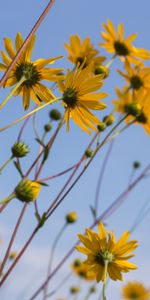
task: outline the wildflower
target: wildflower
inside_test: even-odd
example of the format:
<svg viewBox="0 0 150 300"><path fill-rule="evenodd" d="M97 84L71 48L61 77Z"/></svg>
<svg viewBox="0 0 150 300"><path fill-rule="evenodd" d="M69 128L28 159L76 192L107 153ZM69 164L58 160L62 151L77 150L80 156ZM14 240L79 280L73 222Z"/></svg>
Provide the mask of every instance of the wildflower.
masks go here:
<svg viewBox="0 0 150 300"><path fill-rule="evenodd" d="M137 246L137 241L133 240L132 241L128 241L130 234L129 232L125 232L121 237L117 243L113 232L107 232L101 222L98 226L98 234L89 229L86 229L86 236L79 234L79 238L85 247L81 246L76 247L78 251L83 253L87 255L87 259L84 263L89 267L89 271L94 272L97 282L101 281L105 281L108 274L111 279L116 281L117 280L123 280L122 272L129 272L129 271L137 268L135 265L127 261L130 258L135 255L129 253L133 251Z"/></svg>
<svg viewBox="0 0 150 300"><path fill-rule="evenodd" d="M26 111L29 107L31 97L37 105L41 105L41 101L47 102L55 98L55 97L50 89L41 83L42 80L55 81L60 77L57 77L61 70L60 68L45 68L45 66L53 63L60 57L44 59L39 59L31 63L31 56L35 41L35 36L33 36L28 44L26 48L23 52L21 58L19 59L10 73L8 79L4 82L4 87L11 87L18 83L18 87L14 93L14 96L21 95L23 99L23 106ZM17 33L15 42L16 48L15 52L12 42L10 38L4 38L4 45L7 53L1 50L1 55L3 63L0 63L0 70L5 72L11 63L15 56L21 47L24 41L21 34Z"/></svg>
<svg viewBox="0 0 150 300"><path fill-rule="evenodd" d="M77 216L76 212L73 211L73 212L68 213L66 216L66 221L68 224L73 223L77 221Z"/></svg>
<svg viewBox="0 0 150 300"><path fill-rule="evenodd" d="M91 281L95 279L95 274L93 272L89 272L89 269L87 265L82 261L78 259L76 259L71 266L72 269L75 274L83 279L87 281Z"/></svg>
<svg viewBox="0 0 150 300"><path fill-rule="evenodd" d="M82 64L82 68L83 68L90 65L91 63L94 64L95 67L102 64L101 63L105 60L105 57L101 56L97 56L97 55L99 52L98 50L94 49L93 45L92 45L89 37L85 38L83 42L81 42L80 38L78 35L74 35L70 37L70 44L65 44L64 46L67 50L69 55L68 58L72 63L80 67Z"/></svg>
<svg viewBox="0 0 150 300"><path fill-rule="evenodd" d="M110 126L114 123L115 119L113 115L111 114L109 115L104 117L103 120L103 122L107 125L105 126Z"/></svg>
<svg viewBox="0 0 150 300"><path fill-rule="evenodd" d="M123 299L128 300L135 300L133 299L140 300L149 300L150 298L150 290L147 289L142 283L137 281L132 281L134 282L128 282L122 289L122 295Z"/></svg>
<svg viewBox="0 0 150 300"><path fill-rule="evenodd" d="M92 93L99 89L103 85L102 80L102 75L91 75L91 69L92 68L88 67L83 69L79 69L77 68L73 71L68 70L65 80L59 84L60 89L62 93L63 104L65 108L65 118L68 131L69 129L69 121L70 117L75 121L80 128L90 134L91 134L90 129L97 130L96 125L100 124L100 120L89 111L89 109L98 110L104 109L107 106L99 100L107 96L107 94L103 92Z"/></svg>
<svg viewBox="0 0 150 300"><path fill-rule="evenodd" d="M16 258L17 254L17 253L18 252L14 251L10 253L9 258L10 260L14 260Z"/></svg>
<svg viewBox="0 0 150 300"><path fill-rule="evenodd" d="M37 182L26 179L22 179L22 180L15 189L15 194L16 198L17 198L23 202L31 202L35 201L38 196L41 187L39 183Z"/></svg>
<svg viewBox="0 0 150 300"><path fill-rule="evenodd" d="M78 294L80 291L80 287L78 286L74 286L70 288L70 293L73 294Z"/></svg>
<svg viewBox="0 0 150 300"><path fill-rule="evenodd" d="M105 48L107 52L114 54L114 55L126 58L131 62L137 64L138 60L145 60L150 59L150 53L149 51L142 48L137 48L132 45L132 43L135 39L136 38L136 34L129 35L126 39L124 36L124 26L121 24L118 25L118 31L116 32L113 24L109 19L107 23L108 24L103 24L103 28L107 31L101 33L102 38L104 39L104 43L100 43L100 46Z"/></svg>
<svg viewBox="0 0 150 300"><path fill-rule="evenodd" d="M125 114L127 113L131 115L126 119L127 124L130 121L134 121L135 124L139 124L144 128L148 135L150 135L150 113L149 98L149 94L147 93L145 94L143 90L139 90L136 94L131 91L126 89L125 87L123 91L122 91L118 88L117 87L116 91L118 98L117 100L113 100L114 108L115 111Z"/></svg>
<svg viewBox="0 0 150 300"><path fill-rule="evenodd" d="M125 67L126 73L122 72L123 71L118 70L119 74L124 77L129 84L130 87L135 91L140 90L138 89L142 88L146 91L150 89L150 68L140 66L140 65L132 67L130 63L126 61L125 63Z"/></svg>

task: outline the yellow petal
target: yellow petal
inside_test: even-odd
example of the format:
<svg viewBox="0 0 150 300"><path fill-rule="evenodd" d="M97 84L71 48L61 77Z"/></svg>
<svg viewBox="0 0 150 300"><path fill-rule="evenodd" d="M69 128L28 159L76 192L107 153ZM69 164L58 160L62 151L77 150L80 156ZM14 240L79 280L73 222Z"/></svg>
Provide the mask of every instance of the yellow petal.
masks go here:
<svg viewBox="0 0 150 300"><path fill-rule="evenodd" d="M4 38L4 45L7 52L11 59L12 58L13 59L14 58L16 54L14 50L13 43L12 45L12 40L9 38Z"/></svg>

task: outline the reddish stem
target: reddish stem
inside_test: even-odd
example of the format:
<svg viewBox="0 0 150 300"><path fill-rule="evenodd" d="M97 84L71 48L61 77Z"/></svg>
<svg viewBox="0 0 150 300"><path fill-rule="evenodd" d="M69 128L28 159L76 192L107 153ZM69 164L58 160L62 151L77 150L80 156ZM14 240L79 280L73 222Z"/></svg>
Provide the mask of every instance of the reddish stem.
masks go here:
<svg viewBox="0 0 150 300"><path fill-rule="evenodd" d="M13 68L15 64L20 57L22 53L30 41L32 37L35 33L46 16L53 5L55 1L56 0L50 0L47 6L33 27L29 34L25 40L23 44L12 61L7 70L2 77L0 81L0 86L1 88L7 78L9 74Z"/></svg>
<svg viewBox="0 0 150 300"><path fill-rule="evenodd" d="M23 208L22 209L18 220L15 227L10 241L5 255L3 260L1 264L0 270L0 274L2 274L4 268L10 253L12 246L16 236L17 232L22 220L24 214L27 206L27 204L24 204Z"/></svg>
<svg viewBox="0 0 150 300"><path fill-rule="evenodd" d="M63 175L75 168L77 167L78 163L65 170L61 172L51 176L44 178L41 179L37 182L44 182L50 180L51 180L58 177Z"/></svg>

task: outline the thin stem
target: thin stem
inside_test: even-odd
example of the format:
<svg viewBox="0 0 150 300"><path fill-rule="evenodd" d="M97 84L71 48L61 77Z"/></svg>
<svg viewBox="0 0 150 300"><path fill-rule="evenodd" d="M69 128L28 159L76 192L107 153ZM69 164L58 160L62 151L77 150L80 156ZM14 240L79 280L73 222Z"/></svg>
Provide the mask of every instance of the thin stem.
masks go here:
<svg viewBox="0 0 150 300"><path fill-rule="evenodd" d="M104 159L103 162L100 172L100 173L97 184L95 196L95 207L94 205L95 213L95 218L97 217L98 211L98 207L100 194L102 183L102 182L106 168L108 161L109 158L113 147L114 141L112 141L109 146L108 150Z"/></svg>
<svg viewBox="0 0 150 300"><path fill-rule="evenodd" d="M13 157L12 155L2 166L0 169L0 174L6 166L12 161Z"/></svg>
<svg viewBox="0 0 150 300"><path fill-rule="evenodd" d="M15 92L21 85L21 84L27 79L23 76L20 80L11 91L5 99L0 105L0 109L2 109L2 108L9 100L14 94Z"/></svg>
<svg viewBox="0 0 150 300"><path fill-rule="evenodd" d="M73 169L77 167L78 163L76 163L76 164L65 170L54 175L44 178L43 178L37 181L39 182L43 182L54 179L67 173Z"/></svg>
<svg viewBox="0 0 150 300"><path fill-rule="evenodd" d="M106 297L106 288L107 276L108 262L109 261L105 260L104 265L104 280L103 284L102 293L103 298L101 299L106 300L107 300Z"/></svg>
<svg viewBox="0 0 150 300"><path fill-rule="evenodd" d="M10 241L8 247L4 258L1 264L0 271L0 276L2 273L4 268L10 253L11 249L17 233L22 220L24 214L27 207L27 203L26 205L25 203L22 209L18 220L15 227Z"/></svg>
<svg viewBox="0 0 150 300"><path fill-rule="evenodd" d="M60 290L61 287L69 280L72 275L72 272L70 272L59 284L55 289L48 294L47 295L46 299L47 297L47 299L54 295L58 290Z"/></svg>
<svg viewBox="0 0 150 300"><path fill-rule="evenodd" d="M2 204L6 204L14 198L15 198L15 193L12 193L12 194L0 201L0 206Z"/></svg>
<svg viewBox="0 0 150 300"><path fill-rule="evenodd" d="M36 112L41 111L39 110L43 109L49 105L50 105L58 101L59 100L61 100L61 96L60 98L56 98L53 100L51 100L45 104L44 104L41 106L35 109L23 116L9 124L8 125L1 128L0 127L0 132L2 132L6 130L7 129L8 129L17 124L21 121L27 118Z"/></svg>
<svg viewBox="0 0 150 300"><path fill-rule="evenodd" d="M58 233L56 237L52 246L52 247L49 259L48 267L47 271L47 275L46 280L47 278L47 276L48 278L51 272L53 260L54 255L56 248L57 245L60 238L64 232L67 226L67 223L65 223ZM47 284L44 288L44 298L42 299L46 299L47 298L48 284L47 282Z"/></svg>
<svg viewBox="0 0 150 300"><path fill-rule="evenodd" d="M117 56L116 53L108 62L105 66L106 66L107 69L108 67L108 70Z"/></svg>
<svg viewBox="0 0 150 300"><path fill-rule="evenodd" d="M55 1L56 0L51 0L46 7L35 24L27 37L19 50L9 66L7 70L2 77L0 81L0 86L1 88L7 78L9 74L13 68L15 64L20 57L22 53L23 52L30 41L32 37L35 33L39 27L46 16L53 5Z"/></svg>

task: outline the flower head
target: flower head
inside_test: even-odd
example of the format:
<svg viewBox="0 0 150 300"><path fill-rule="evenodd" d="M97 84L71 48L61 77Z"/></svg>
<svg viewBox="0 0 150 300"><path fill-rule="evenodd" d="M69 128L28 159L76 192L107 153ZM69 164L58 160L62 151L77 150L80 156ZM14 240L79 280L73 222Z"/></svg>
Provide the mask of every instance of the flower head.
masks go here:
<svg viewBox="0 0 150 300"><path fill-rule="evenodd" d="M106 32L102 32L101 35L104 40L104 43L100 43L100 46L105 48L107 52L112 53L117 56L126 58L132 62L136 64L140 59L145 60L150 59L150 53L149 51L142 48L137 48L132 45L132 43L135 39L136 38L136 34L129 35L126 39L124 36L124 28L122 24L118 24L118 29L117 33L116 31L113 24L109 19L107 23L108 24L103 24L103 28L104 28Z"/></svg>
<svg viewBox="0 0 150 300"><path fill-rule="evenodd" d="M129 232L125 232L117 242L115 236L113 232L107 232L101 222L98 226L98 234L93 231L89 229L86 229L86 236L79 234L79 238L81 242L82 242L84 246L78 246L76 247L78 251L83 253L87 255L87 259L84 263L88 266L89 270L94 273L96 278L97 282L104 281L105 273L105 266L107 262L107 272L109 276L112 280L123 280L122 273L125 272L129 272L129 271L137 268L135 265L127 261L127 260L135 255L130 254L137 246L137 241L133 240L132 241L128 241L130 234Z"/></svg>
<svg viewBox="0 0 150 300"><path fill-rule="evenodd" d="M145 287L142 283L137 281L132 281L134 282L128 282L122 289L122 295L123 299L128 300L149 300L150 298L150 290Z"/></svg>
<svg viewBox="0 0 150 300"><path fill-rule="evenodd" d="M78 66L81 66L82 64L82 68L87 66L91 64L92 63L96 69L96 66L101 65L102 63L105 59L105 57L101 56L97 56L99 52L98 50L94 49L93 43L92 45L89 37L88 37L83 40L83 42L81 41L79 36L78 35L74 35L70 37L70 44L65 44L64 46L67 50L69 55L68 58L72 63Z"/></svg>
<svg viewBox="0 0 150 300"><path fill-rule="evenodd" d="M39 193L41 188L41 185L37 182L26 179L22 179L22 180L17 186L15 189L15 193L16 197L17 198L23 202L31 202L35 201L38 196Z"/></svg>
<svg viewBox="0 0 150 300"><path fill-rule="evenodd" d="M93 272L89 272L89 269L87 265L85 264L84 263L84 262L78 259L76 259L71 266L72 269L75 274L81 278L87 281L91 281L95 279L95 274Z"/></svg>
<svg viewBox="0 0 150 300"><path fill-rule="evenodd" d="M148 135L150 135L150 112L149 97L149 93L145 94L145 90L141 89L135 93L134 94L131 90L127 90L126 86L122 92L118 87L116 90L116 94L117 92L118 99L112 101L114 105L114 110L123 114L129 113L129 117L125 119L127 123L134 120L135 122L133 123L140 125L144 128Z"/></svg>
<svg viewBox="0 0 150 300"><path fill-rule="evenodd" d="M73 212L68 213L65 218L66 218L66 222L69 224L74 223L77 221L77 213L75 211L71 211Z"/></svg>
<svg viewBox="0 0 150 300"><path fill-rule="evenodd" d="M100 110L105 108L107 106L103 103L99 101L108 95L103 92L92 93L99 89L103 85L102 81L103 75L95 75L91 74L91 69L92 68L88 67L83 69L77 68L73 71L68 70L65 80L59 84L60 89L62 93L63 104L65 108L65 118L67 126L67 130L69 130L69 122L70 116L74 120L80 128L90 134L92 132L88 129L97 130L96 125L100 124L100 120L89 111L89 109L96 110Z"/></svg>
<svg viewBox="0 0 150 300"><path fill-rule="evenodd" d="M130 63L127 60L125 63L125 67L126 73L122 72L123 71L118 70L119 74L124 77L129 84L130 87L135 91L137 91L142 88L146 91L150 89L150 68L141 66L141 65L136 66L132 67Z"/></svg>
<svg viewBox="0 0 150 300"><path fill-rule="evenodd" d="M59 74L62 69L58 68L46 68L45 66L53 63L60 57L44 59L39 59L33 62L31 60L31 56L35 41L35 36L33 36L25 49L22 54L22 55L15 65L13 69L10 73L8 78L4 84L5 87L9 87L13 86L19 82L23 79L22 83L17 89L14 94L14 96L21 95L23 99L23 106L25 110L28 109L30 102L30 97L34 100L36 104L41 105L41 101L47 102L55 98L55 97L50 89L41 83L42 80L55 81L60 80ZM5 72L11 63L17 53L21 47L24 41L21 34L17 33L15 41L15 45L16 51L10 38L4 38L4 44L6 52L1 50L1 55L3 63L0 63L0 70Z"/></svg>

